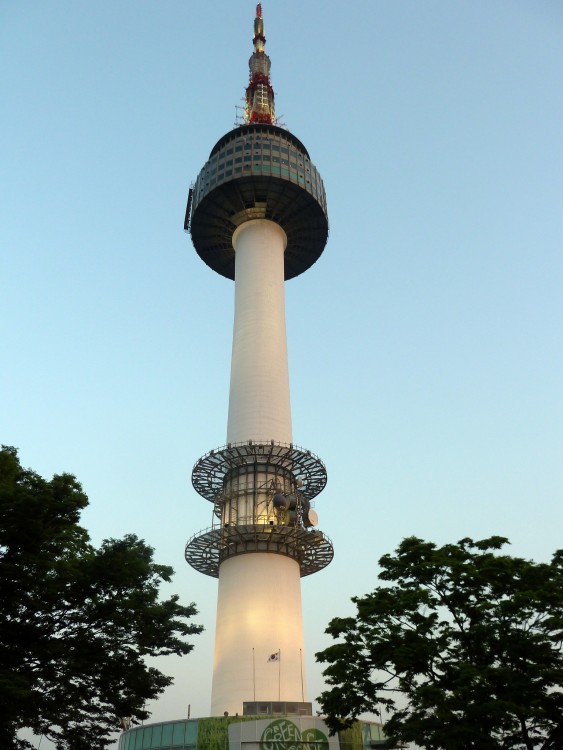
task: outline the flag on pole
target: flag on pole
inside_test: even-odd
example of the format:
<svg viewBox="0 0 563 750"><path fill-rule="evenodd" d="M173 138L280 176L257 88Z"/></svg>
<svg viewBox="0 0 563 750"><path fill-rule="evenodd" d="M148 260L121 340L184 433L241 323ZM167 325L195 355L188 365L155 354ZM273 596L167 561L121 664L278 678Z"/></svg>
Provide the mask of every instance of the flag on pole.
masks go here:
<svg viewBox="0 0 563 750"><path fill-rule="evenodd" d="M267 662L276 662L280 660L280 651L279 651L269 655Z"/></svg>

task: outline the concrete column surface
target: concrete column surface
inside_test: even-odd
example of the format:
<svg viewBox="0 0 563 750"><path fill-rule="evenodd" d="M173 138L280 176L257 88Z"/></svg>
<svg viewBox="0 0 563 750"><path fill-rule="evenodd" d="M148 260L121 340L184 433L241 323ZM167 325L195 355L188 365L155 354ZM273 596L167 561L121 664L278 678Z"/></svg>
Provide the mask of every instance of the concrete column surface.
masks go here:
<svg viewBox="0 0 563 750"><path fill-rule="evenodd" d="M275 441L285 443L292 443L289 380L285 317L284 280L284 255L287 239L284 230L271 220L259 219L246 222L237 228L233 236L233 246L235 250L235 305L227 442L243 442L251 439L257 442Z"/></svg>
<svg viewBox="0 0 563 750"><path fill-rule="evenodd" d="M295 560L279 554L256 552L226 559L220 566L212 695L211 716L221 716L226 710L231 715L242 712L243 701L282 701L301 702L307 700L305 679L303 631L299 565Z"/></svg>

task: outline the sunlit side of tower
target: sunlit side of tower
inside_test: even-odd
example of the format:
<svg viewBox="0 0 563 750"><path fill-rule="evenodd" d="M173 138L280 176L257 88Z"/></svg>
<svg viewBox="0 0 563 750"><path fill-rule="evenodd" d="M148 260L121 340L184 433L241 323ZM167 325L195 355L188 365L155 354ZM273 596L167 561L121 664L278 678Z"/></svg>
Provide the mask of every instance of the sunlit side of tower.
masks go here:
<svg viewBox="0 0 563 750"><path fill-rule="evenodd" d="M293 445L285 322L284 281L306 271L321 255L329 233L324 185L304 146L295 136L275 124L274 99L260 3L254 20L254 50L249 62L250 74L245 100L245 123L220 138L190 191L185 226L190 231L196 251L210 268L235 281L235 305L227 438L227 444L206 454L196 464L191 475L194 488L213 505L211 528L192 537L186 545L186 559L196 570L219 579L211 715L242 713L244 702L306 702L300 577L317 572L330 562L334 553L330 540L316 528L317 516L310 503L326 485L325 465L312 453Z"/></svg>

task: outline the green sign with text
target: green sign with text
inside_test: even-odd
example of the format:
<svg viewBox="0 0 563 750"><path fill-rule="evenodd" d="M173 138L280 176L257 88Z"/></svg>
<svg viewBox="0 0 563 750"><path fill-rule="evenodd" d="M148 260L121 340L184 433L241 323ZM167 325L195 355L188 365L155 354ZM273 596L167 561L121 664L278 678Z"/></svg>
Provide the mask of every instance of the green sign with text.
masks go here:
<svg viewBox="0 0 563 750"><path fill-rule="evenodd" d="M323 732L316 728L306 728L302 733L295 723L287 719L278 719L268 724L263 733L260 742L261 750L329 750L328 738Z"/></svg>

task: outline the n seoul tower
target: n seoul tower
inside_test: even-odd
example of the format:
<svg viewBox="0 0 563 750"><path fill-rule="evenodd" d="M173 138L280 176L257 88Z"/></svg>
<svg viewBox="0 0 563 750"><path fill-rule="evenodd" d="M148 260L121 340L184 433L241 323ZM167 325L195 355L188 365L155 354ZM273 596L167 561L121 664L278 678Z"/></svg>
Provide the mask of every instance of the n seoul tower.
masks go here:
<svg viewBox="0 0 563 750"><path fill-rule="evenodd" d="M198 493L212 504L212 527L191 537L184 550L187 562L198 571L219 579L211 709L211 715L254 713L259 702L294 703L303 713L306 699L300 578L323 569L333 558L332 542L319 530L311 502L326 486L326 470L318 456L293 444L285 321L284 282L306 271L321 256L329 232L324 185L302 142L275 123L274 100L261 7L258 3L254 23L253 52L250 58L244 122L218 140L189 193L185 224L199 257L214 271L235 281L235 304L228 421L226 446L209 451L194 466L191 482Z"/></svg>

